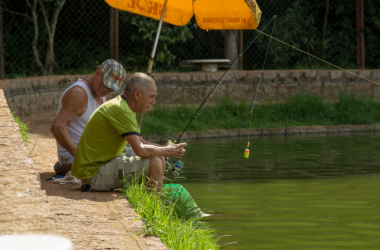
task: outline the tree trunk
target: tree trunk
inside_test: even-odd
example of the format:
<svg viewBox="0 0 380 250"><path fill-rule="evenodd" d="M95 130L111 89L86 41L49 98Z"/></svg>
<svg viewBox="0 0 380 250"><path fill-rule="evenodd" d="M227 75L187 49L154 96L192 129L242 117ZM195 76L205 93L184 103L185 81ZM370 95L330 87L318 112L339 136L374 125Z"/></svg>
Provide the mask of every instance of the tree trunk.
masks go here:
<svg viewBox="0 0 380 250"><path fill-rule="evenodd" d="M364 10L363 8L364 4L364 0L356 0L356 22L357 42L357 69L365 69L365 52L364 45L365 47L364 38Z"/></svg>
<svg viewBox="0 0 380 250"><path fill-rule="evenodd" d="M225 30L224 35L224 50L225 58L230 59L231 63L238 57L238 31L236 30ZM240 68L238 63L236 63L233 69L234 70L239 70Z"/></svg>
<svg viewBox="0 0 380 250"><path fill-rule="evenodd" d="M323 41L325 41L326 31L327 24L328 20L329 9L330 5L329 0L326 0L326 7L324 20L323 27Z"/></svg>
<svg viewBox="0 0 380 250"><path fill-rule="evenodd" d="M37 9L37 0L33 0L33 2L31 5L30 2L27 0L26 1L27 4L31 10L33 23L34 29L34 35L32 43L32 49L35 60L38 67L40 68L41 72L44 72L43 66L40 60L38 51L37 44L38 39L39 31L36 9Z"/></svg>
<svg viewBox="0 0 380 250"><path fill-rule="evenodd" d="M55 7L52 18L50 24L46 12L41 0L33 0L32 4L27 0L25 0L31 11L32 15L33 22L34 28L34 37L32 43L32 48L34 57L37 64L43 74L52 74L56 63L54 59L54 37L56 29L56 25L58 20L58 16L66 0L61 0L61 2ZM48 35L47 44L47 51L44 66L39 57L39 52L37 46L38 37L39 33L38 21L37 10L37 5L38 1L39 1L44 18L45 23Z"/></svg>
<svg viewBox="0 0 380 250"><path fill-rule="evenodd" d="M324 55L326 43L325 38L326 40L326 30L328 19L329 10L330 6L330 0L326 0L326 7L324 21L323 25L322 38L323 53Z"/></svg>
<svg viewBox="0 0 380 250"><path fill-rule="evenodd" d="M118 9L116 9L112 7L110 7L110 58L115 60L118 61L119 59L119 14Z"/></svg>
<svg viewBox="0 0 380 250"><path fill-rule="evenodd" d="M3 35L3 17L2 4L2 0L0 0L0 79L5 79L6 75L5 74L4 55L4 45L3 40L4 42Z"/></svg>
<svg viewBox="0 0 380 250"><path fill-rule="evenodd" d="M52 18L49 25L49 21L44 7L41 0L39 0L44 17L47 31L48 31L48 38L47 49L46 47L47 52L45 60L44 70L43 74L52 74L56 63L54 59L54 38L59 14L66 0L61 0L61 1L56 7L54 10Z"/></svg>

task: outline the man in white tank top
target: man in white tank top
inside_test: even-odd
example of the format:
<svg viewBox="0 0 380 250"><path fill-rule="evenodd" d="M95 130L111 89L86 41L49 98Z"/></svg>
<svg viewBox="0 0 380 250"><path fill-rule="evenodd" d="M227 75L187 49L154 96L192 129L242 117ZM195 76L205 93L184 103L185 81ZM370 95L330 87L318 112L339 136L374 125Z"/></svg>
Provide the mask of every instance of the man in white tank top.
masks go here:
<svg viewBox="0 0 380 250"><path fill-rule="evenodd" d="M71 170L71 165L73 161L77 147L78 142L85 126L92 113L102 104L106 101L105 96L114 91L119 93L125 83L126 73L122 65L118 62L109 58L99 66L95 73L86 79L80 79L65 90L60 99L58 107L57 116L50 129L57 142L58 160L54 167L56 174L64 175Z"/></svg>

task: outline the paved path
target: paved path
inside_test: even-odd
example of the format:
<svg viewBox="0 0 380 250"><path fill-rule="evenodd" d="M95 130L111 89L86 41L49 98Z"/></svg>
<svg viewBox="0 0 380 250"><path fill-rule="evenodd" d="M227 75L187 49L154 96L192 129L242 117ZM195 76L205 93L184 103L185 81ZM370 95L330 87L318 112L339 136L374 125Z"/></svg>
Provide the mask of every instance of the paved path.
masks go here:
<svg viewBox="0 0 380 250"><path fill-rule="evenodd" d="M8 107L2 90L0 88L0 234L9 234L29 232L38 233L54 233L56 228L55 220L45 193L40 187L39 174L32 160L28 155L28 152L19 133L19 129L12 116Z"/></svg>

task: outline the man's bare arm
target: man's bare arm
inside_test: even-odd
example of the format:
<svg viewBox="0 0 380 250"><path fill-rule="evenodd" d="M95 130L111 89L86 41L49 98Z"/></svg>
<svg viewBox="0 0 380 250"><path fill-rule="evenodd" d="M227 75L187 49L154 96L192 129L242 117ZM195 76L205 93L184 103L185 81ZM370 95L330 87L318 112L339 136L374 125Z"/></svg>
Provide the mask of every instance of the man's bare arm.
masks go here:
<svg viewBox="0 0 380 250"><path fill-rule="evenodd" d="M124 137L128 142L137 156L144 158L160 157L167 156L173 158L181 158L185 152L185 149L182 148L187 145L186 143L182 143L178 144L171 143L166 146L159 145L151 143L146 143L141 136L133 135L129 135Z"/></svg>
<svg viewBox="0 0 380 250"><path fill-rule="evenodd" d="M144 137L141 137L143 143L146 144L150 145L154 145L158 147L163 147L167 146L171 144L172 144L174 143L170 140L167 141L166 145L161 145L147 141L142 138Z"/></svg>
<svg viewBox="0 0 380 250"><path fill-rule="evenodd" d="M60 145L64 148L74 157L77 147L77 146L72 139L68 130L67 127L77 116L82 116L85 112L87 108L87 101L88 99L86 91L81 87L77 86L72 88L66 92L62 99L62 108L54 121L50 130L57 141Z"/></svg>

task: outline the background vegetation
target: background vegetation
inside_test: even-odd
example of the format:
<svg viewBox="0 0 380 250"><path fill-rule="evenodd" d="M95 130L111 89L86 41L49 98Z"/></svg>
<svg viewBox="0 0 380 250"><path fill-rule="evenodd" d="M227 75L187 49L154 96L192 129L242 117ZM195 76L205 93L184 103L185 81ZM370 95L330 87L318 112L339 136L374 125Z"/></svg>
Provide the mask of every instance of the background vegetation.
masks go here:
<svg viewBox="0 0 380 250"><path fill-rule="evenodd" d="M43 72L36 61L32 46L35 36L35 24L39 26L36 46L41 62L47 65L53 65L53 74L78 74L92 72L99 63L110 57L110 9L104 0L65 1L59 14L53 43L54 61L49 60L49 30L42 10L45 10L49 24L53 23L53 13L64 0L40 0L36 6L36 24L31 9L27 3L32 3L38 0L26 0L22 1L2 0L5 73L8 78L36 75L49 74L49 71ZM305 0L257 1L263 13L260 29L274 15L278 16L274 36L301 49L345 68L356 68L356 54L355 1L337 0ZM164 24L154 67L155 71L182 71L190 69L180 67L180 61L190 59L224 58L224 37L226 32L201 30L193 19L186 27L180 27ZM128 71L146 71L148 60L156 31L157 21L120 11L119 47L119 59ZM366 68L380 68L380 51L376 48L380 42L380 6L377 0L366 0L364 4L366 64ZM267 63L267 69L294 69L309 68L317 69L329 67L277 42L273 42ZM269 38L260 37L244 56L244 69L249 70L261 68ZM255 30L246 30L243 37L245 46L257 34Z"/></svg>
<svg viewBox="0 0 380 250"><path fill-rule="evenodd" d="M257 129L266 128L279 128L299 126L330 125L336 125L351 124L355 125L380 123L380 103L376 102L372 99L358 96L353 93L344 93L342 92L340 96L339 101L335 103L329 102L320 96L304 93L299 93L287 99L281 103L256 104L252 114L252 121L251 128ZM222 123L228 120L242 115L248 112L252 109L252 103L243 101L239 104L234 103L230 98L226 97L218 102L215 106L202 108L196 117L190 125L187 132L193 131L202 131L212 129L225 129L248 128L250 123L250 114L241 117L225 123ZM148 136L160 136L167 139L177 139L194 114L197 107L186 107L184 106L179 108L157 107L153 110L148 112L144 117L142 128L142 134Z"/></svg>

